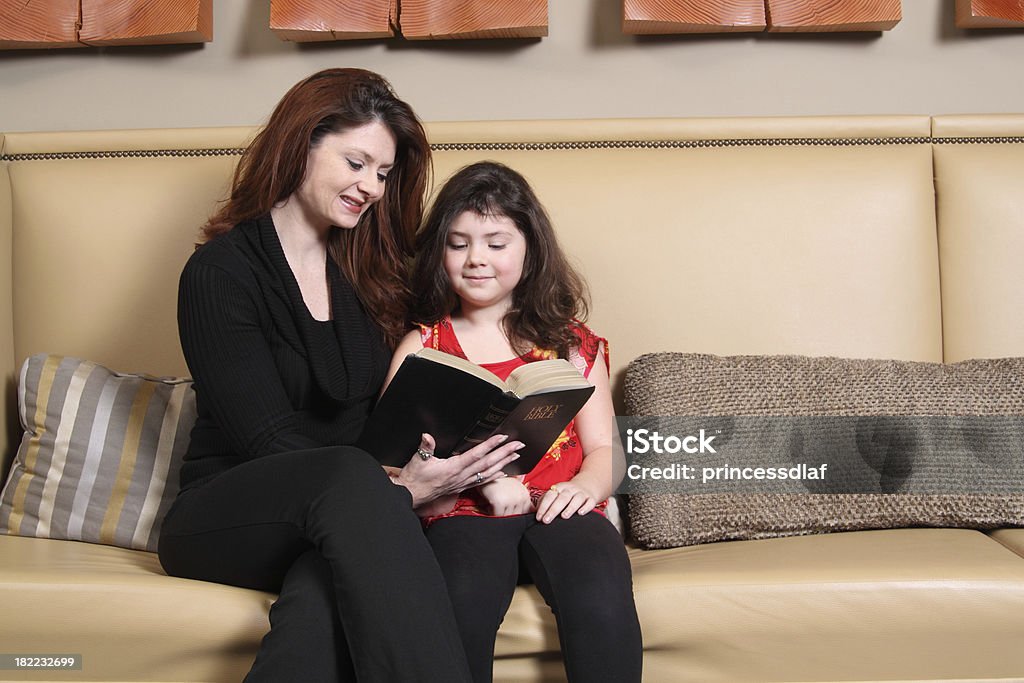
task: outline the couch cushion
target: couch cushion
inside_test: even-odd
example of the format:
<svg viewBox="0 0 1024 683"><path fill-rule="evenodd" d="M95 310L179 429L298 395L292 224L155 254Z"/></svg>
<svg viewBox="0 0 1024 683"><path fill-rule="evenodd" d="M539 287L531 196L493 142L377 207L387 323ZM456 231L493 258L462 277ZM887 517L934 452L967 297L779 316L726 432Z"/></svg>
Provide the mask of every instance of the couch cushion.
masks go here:
<svg viewBox="0 0 1024 683"><path fill-rule="evenodd" d="M195 416L195 399L190 380L118 374L92 362L41 354L25 360L19 380L19 415L25 432L0 501L0 533L87 541L155 551L161 522L177 491L177 474Z"/></svg>
<svg viewBox="0 0 1024 683"><path fill-rule="evenodd" d="M81 654L84 658L82 671L59 673L60 681L241 681L252 662L260 639L267 629L267 611L274 595L210 583L166 577L155 554L80 542L0 536L0 613L0 641L5 652Z"/></svg>
<svg viewBox="0 0 1024 683"><path fill-rule="evenodd" d="M645 681L775 681L1020 680L1024 667L1024 560L979 532L955 529L900 529L721 543L653 551L631 549L636 600L644 635Z"/></svg>
<svg viewBox="0 0 1024 683"><path fill-rule="evenodd" d="M1014 678L1024 669L1019 643L1024 636L1024 560L976 531L919 529L862 532L716 544L657 551L630 549L636 599L645 641L645 681L892 680ZM79 542L0 536L0 639L6 651L82 654L84 670L59 674L62 681L239 681L248 669L267 626L266 616L273 594L165 576L154 554ZM495 681L564 680L554 619L534 588L520 587L498 635L495 663ZM52 672L39 674L22 680L53 680Z"/></svg>
<svg viewBox="0 0 1024 683"><path fill-rule="evenodd" d="M241 681L250 666L268 626L267 612L276 595L212 583L166 577L155 554L80 542L0 536L0 642L5 652L81 654L85 658L82 672L60 672L60 681ZM563 680L564 674L554 617L534 588L519 587L497 638L495 670L496 681Z"/></svg>
<svg viewBox="0 0 1024 683"><path fill-rule="evenodd" d="M671 416L970 416L1024 416L1024 358L966 361L955 364L785 356L748 356L724 357L699 354L662 353L642 356L631 364L625 383L627 410L632 415ZM890 441L883 444L883 470L863 469L879 478L897 471L909 481L946 473L947 489L894 488L895 493L869 491L805 493L715 492L685 495L638 493L629 497L632 535L644 547L667 547L715 541L874 528L921 526L955 526L986 529L1024 524L1024 498L1017 484L1007 483L1007 469L987 466L988 452L973 444L944 444L942 450L919 451L916 440L931 448L935 439L928 421L889 421ZM774 444L765 439L738 456L773 465L789 457L799 462L787 440ZM969 472L982 491L950 490L948 485L959 485ZM991 434L994 461L1007 455L995 434ZM998 426L1019 436L1020 419ZM855 444L857 456L867 458L871 444ZM1016 437L1011 446L1019 450L1022 439ZM821 457L840 457L831 451ZM695 461L709 462L701 454ZM929 458L914 462L915 455Z"/></svg>

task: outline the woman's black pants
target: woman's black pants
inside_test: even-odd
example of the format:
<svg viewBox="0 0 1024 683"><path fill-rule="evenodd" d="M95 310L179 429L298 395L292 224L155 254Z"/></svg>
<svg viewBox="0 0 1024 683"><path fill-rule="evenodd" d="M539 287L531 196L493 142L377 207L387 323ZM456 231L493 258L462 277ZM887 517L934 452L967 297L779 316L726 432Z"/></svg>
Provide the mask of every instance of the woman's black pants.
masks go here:
<svg viewBox="0 0 1024 683"><path fill-rule="evenodd" d="M331 447L266 456L238 466L178 495L162 526L159 557L167 574L280 593L270 612L271 629L263 641L247 681L424 681L470 681L470 675L444 580L412 506L407 489L393 485L377 462L365 452L349 447Z"/></svg>
<svg viewBox="0 0 1024 683"><path fill-rule="evenodd" d="M600 514L593 512L564 519L557 517L549 524L538 523L532 514L500 518L463 516L440 519L429 527L426 533L444 572L475 683L486 683L492 680L495 637L518 584L525 578L531 579L555 615L566 673L570 683L599 682L640 683L642 666L642 640L632 592L631 568L621 537L610 522ZM519 576L521 567L529 577Z"/></svg>

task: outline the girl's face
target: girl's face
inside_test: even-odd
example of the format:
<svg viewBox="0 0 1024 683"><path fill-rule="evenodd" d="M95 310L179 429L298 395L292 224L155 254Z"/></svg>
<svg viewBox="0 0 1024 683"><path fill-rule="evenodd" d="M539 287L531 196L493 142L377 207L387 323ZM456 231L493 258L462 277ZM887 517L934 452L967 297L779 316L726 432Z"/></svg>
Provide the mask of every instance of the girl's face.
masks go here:
<svg viewBox="0 0 1024 683"><path fill-rule="evenodd" d="M396 141L391 131L380 122L375 121L358 127L325 135L309 153L305 177L293 196L302 214L309 223L318 227L335 226L342 228L354 228L360 218L383 194L387 175L394 163L396 152Z"/></svg>
<svg viewBox="0 0 1024 683"><path fill-rule="evenodd" d="M461 299L463 311L497 306L506 311L511 304L513 291L521 279L527 247L525 237L512 221L504 216L483 216L472 211L465 211L451 223L445 248L444 267L454 292Z"/></svg>

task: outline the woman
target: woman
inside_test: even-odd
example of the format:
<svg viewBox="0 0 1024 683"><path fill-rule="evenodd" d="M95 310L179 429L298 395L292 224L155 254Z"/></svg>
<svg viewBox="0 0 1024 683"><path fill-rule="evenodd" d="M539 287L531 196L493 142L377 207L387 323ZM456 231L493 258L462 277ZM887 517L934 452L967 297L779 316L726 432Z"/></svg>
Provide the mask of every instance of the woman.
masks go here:
<svg viewBox="0 0 1024 683"><path fill-rule="evenodd" d="M430 150L417 117L378 74L356 69L329 69L303 80L287 93L240 160L230 198L204 228L204 241L183 269L179 292L179 330L184 354L195 382L198 417L181 472L181 491L163 524L158 554L168 574L280 593L270 612L271 625L247 680L334 680L468 681L470 677L442 577L414 510L496 478L522 444L493 439L456 458L436 459L425 448L391 479L372 456L350 446L360 432L386 375L390 348L403 330L408 298L404 263L422 210L430 163Z"/></svg>

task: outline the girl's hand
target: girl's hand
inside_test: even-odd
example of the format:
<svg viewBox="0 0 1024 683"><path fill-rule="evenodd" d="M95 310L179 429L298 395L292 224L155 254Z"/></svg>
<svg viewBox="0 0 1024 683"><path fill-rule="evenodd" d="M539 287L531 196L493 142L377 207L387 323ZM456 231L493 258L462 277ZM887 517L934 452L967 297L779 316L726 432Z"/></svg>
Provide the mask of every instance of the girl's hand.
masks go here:
<svg viewBox="0 0 1024 683"><path fill-rule="evenodd" d="M601 501L593 494L571 480L553 485L542 497L537 505L536 519L546 524L550 524L557 515L567 520L574 514L584 515L590 512Z"/></svg>
<svg viewBox="0 0 1024 683"><path fill-rule="evenodd" d="M532 509L532 503L528 489L518 478L505 476L479 487L479 491L491 508L491 514L498 516L509 516L529 513Z"/></svg>
<svg viewBox="0 0 1024 683"><path fill-rule="evenodd" d="M452 511L455 507L458 498L458 494L449 494L434 499L415 508L414 511L419 517L424 518L442 515Z"/></svg>
<svg viewBox="0 0 1024 683"><path fill-rule="evenodd" d="M496 435L461 454L445 458L432 457L435 444L433 437L424 433L419 448L394 479L395 483L408 488L413 500L413 507L418 509L425 504L440 498L457 494L469 488L489 482L503 475L502 468L519 457L518 451L524 444L518 441L505 443L507 436Z"/></svg>

